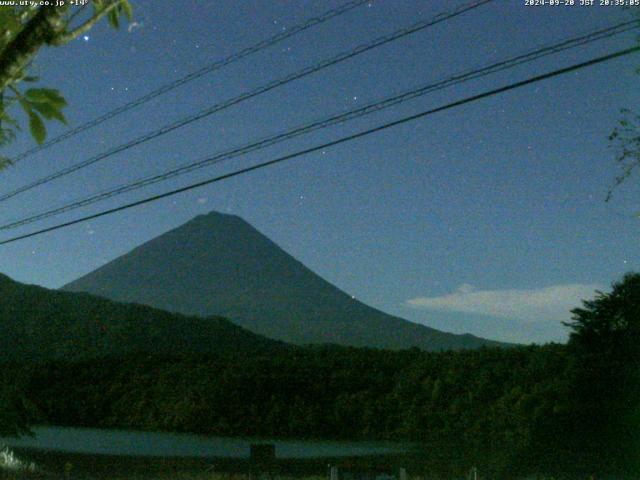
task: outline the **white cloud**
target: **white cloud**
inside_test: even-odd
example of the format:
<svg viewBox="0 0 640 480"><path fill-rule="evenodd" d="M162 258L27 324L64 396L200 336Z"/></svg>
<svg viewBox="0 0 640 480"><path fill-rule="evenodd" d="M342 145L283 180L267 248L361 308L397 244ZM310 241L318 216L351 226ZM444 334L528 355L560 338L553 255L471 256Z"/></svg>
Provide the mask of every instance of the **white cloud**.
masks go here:
<svg viewBox="0 0 640 480"><path fill-rule="evenodd" d="M557 285L536 289L479 290L468 284L463 284L453 293L437 297L420 297L408 300L407 304L412 307L442 311L487 315L529 322L570 320L570 310L582 305L581 300L592 298L595 290L602 290L602 286L583 284L571 284Z"/></svg>

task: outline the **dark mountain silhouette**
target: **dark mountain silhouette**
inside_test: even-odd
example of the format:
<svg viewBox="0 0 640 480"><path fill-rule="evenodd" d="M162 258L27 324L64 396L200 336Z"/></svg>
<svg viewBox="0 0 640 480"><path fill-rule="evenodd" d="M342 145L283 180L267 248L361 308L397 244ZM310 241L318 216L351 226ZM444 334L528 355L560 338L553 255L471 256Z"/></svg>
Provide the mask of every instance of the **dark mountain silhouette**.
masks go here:
<svg viewBox="0 0 640 480"><path fill-rule="evenodd" d="M267 353L290 347L282 343L256 335L222 318L198 318L162 311L148 306L119 303L84 293L62 292L16 282L4 275L0 276L0 361L21 361L76 360L115 355L127 355L141 353L155 354L162 353L169 355L185 353L200 354L255 353Z"/></svg>
<svg viewBox="0 0 640 480"><path fill-rule="evenodd" d="M183 314L202 316L218 315L231 319L234 323L267 337L297 344L325 343L397 349L417 347L427 350L472 348L499 344L470 335L456 335L443 332L383 313L354 299L307 268L246 222L239 217L212 212L195 218L183 225L153 239L64 287L66 291L87 292L119 301L140 303Z"/></svg>

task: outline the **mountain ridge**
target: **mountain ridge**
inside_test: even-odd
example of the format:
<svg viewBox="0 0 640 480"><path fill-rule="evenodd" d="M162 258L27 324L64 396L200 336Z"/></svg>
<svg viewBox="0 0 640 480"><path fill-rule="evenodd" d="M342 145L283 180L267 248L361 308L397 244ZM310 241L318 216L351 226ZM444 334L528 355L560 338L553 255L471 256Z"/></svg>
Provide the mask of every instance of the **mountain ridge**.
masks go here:
<svg viewBox="0 0 640 480"><path fill-rule="evenodd" d="M218 315L260 335L294 344L333 343L352 346L400 349L414 347L430 350L473 348L502 344L468 334L458 335L444 332L390 315L358 301L316 274L239 216L213 212L197 217L136 247L129 252L64 286L63 290L76 292L83 291L119 301L140 303L173 312L199 316Z"/></svg>
<svg viewBox="0 0 640 480"><path fill-rule="evenodd" d="M35 285L22 284L0 273L0 345L0 361L24 361L79 360L111 356L138 354L222 354L244 352L261 354L291 347L280 342L257 335L221 317L200 318L167 312L146 305L121 303L86 293L79 293L51 290Z"/></svg>

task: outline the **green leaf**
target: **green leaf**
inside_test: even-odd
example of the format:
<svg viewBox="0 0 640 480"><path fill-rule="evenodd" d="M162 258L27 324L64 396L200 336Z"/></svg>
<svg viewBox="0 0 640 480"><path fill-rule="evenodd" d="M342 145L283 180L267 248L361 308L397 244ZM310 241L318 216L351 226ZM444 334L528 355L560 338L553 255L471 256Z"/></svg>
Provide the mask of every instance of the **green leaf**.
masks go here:
<svg viewBox="0 0 640 480"><path fill-rule="evenodd" d="M37 89L27 89L24 95L29 102L36 103L47 103L59 110L67 105L66 100L60 94L58 90L54 89L39 88Z"/></svg>
<svg viewBox="0 0 640 480"><path fill-rule="evenodd" d="M114 28L118 29L119 27L119 13L118 8L113 8L115 9L110 10L108 14L108 20L111 26Z"/></svg>
<svg viewBox="0 0 640 480"><path fill-rule="evenodd" d="M10 158L3 155L0 155L0 170L4 169L9 166L13 163Z"/></svg>
<svg viewBox="0 0 640 480"><path fill-rule="evenodd" d="M122 0L121 4L122 10L129 21L133 20L133 9L129 1L127 0Z"/></svg>
<svg viewBox="0 0 640 480"><path fill-rule="evenodd" d="M10 144L16 137L16 132L17 128L6 128L3 126L1 127L0 128L0 146L2 146Z"/></svg>
<svg viewBox="0 0 640 480"><path fill-rule="evenodd" d="M44 118L49 119L55 119L65 124L66 126L67 122L66 119L60 110L55 107L49 103L32 103L32 107L40 113Z"/></svg>
<svg viewBox="0 0 640 480"><path fill-rule="evenodd" d="M17 121L10 115L6 109L7 108L0 108L0 122L2 122L2 124L0 124L0 128L5 126L8 125L13 128L19 129L20 127Z"/></svg>
<svg viewBox="0 0 640 480"><path fill-rule="evenodd" d="M23 109L27 114L30 114L32 110L31 103L24 98L17 90L14 90L17 96L19 103Z"/></svg>
<svg viewBox="0 0 640 480"><path fill-rule="evenodd" d="M3 9L0 9L0 21L4 27L2 28L7 28L7 27L11 22L15 22L16 18L16 11L11 8L7 8Z"/></svg>
<svg viewBox="0 0 640 480"><path fill-rule="evenodd" d="M31 133L34 138L38 144L42 144L46 137L46 129L43 122L37 114L32 110L28 111L29 119L29 125Z"/></svg>
<svg viewBox="0 0 640 480"><path fill-rule="evenodd" d="M21 27L20 23L18 19L18 12L14 8L10 7L4 7L0 9L0 22L2 33L0 37L0 45L3 45L7 43Z"/></svg>

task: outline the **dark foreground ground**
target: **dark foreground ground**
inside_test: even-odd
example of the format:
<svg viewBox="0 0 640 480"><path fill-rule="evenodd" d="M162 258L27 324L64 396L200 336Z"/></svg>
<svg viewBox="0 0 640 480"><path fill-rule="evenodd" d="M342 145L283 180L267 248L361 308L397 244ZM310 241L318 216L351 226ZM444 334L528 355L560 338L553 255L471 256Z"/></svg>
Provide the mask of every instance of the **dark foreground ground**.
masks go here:
<svg viewBox="0 0 640 480"><path fill-rule="evenodd" d="M272 464L256 465L247 459L163 457L142 457L95 455L33 450L16 447L13 452L23 461L36 463L38 469L34 472L14 473L0 472L0 479L28 479L111 480L163 480L167 479L212 480L240 480L282 478L320 480L329 478L329 465L338 465L343 470L386 473L395 473L397 467L406 465L407 459L389 456L332 459L328 458L285 460L278 459Z"/></svg>

